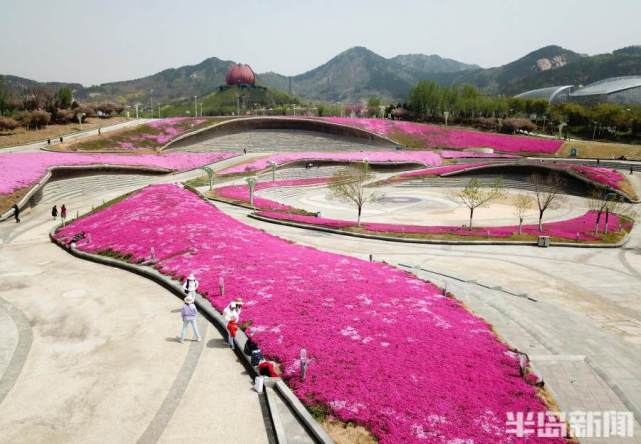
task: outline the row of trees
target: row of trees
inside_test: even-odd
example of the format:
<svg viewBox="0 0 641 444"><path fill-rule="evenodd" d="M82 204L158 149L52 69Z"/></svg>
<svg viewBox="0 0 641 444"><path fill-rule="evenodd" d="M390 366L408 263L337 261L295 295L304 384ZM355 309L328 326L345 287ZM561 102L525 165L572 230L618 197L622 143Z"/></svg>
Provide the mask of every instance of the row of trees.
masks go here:
<svg viewBox="0 0 641 444"><path fill-rule="evenodd" d="M22 126L28 129L39 129L45 127L50 123L66 124L78 121L82 122L89 117L106 117L123 112L123 106L109 102L90 104L82 104L74 100L72 89L63 86L54 93L42 88L32 88L19 97L10 95L0 82L0 131L10 131Z"/></svg>
<svg viewBox="0 0 641 444"><path fill-rule="evenodd" d="M557 174L551 174L546 176L539 174L532 174L528 180L533 186L534 194L520 193L513 196L511 200L514 209L514 213L518 220L518 234L522 235L522 228L525 217L533 210L538 211L538 227L540 232L544 232L543 221L545 212L552 206L553 202L560 202L564 199L561 194L565 186L565 181ZM339 169L329 182L330 198L341 200L353 204L357 211L357 223L359 226L363 208L368 202L376 202L384 196L366 185L376 177L370 171L367 162ZM487 206L490 202L506 197L506 192L502 179L498 179L487 188L478 179L472 178L464 188L454 193L453 197L462 203L469 211L469 220L468 229L472 230L475 210ZM598 234L600 229L602 218L605 218L604 231L607 235L610 214L620 214L631 218L635 217L631 206L625 203L620 196L600 189L594 189L590 196L590 209L597 213L594 232Z"/></svg>
<svg viewBox="0 0 641 444"><path fill-rule="evenodd" d="M476 87L469 85L459 85L441 86L433 81L420 81L411 91L408 103L389 107L387 112L396 118L448 123L452 122L470 124L486 129L504 132L529 131L556 132L560 124L567 124L566 131L572 134L593 138L615 138L620 137L641 138L641 107L605 103L589 106L573 103L550 104L547 100L482 95Z"/></svg>

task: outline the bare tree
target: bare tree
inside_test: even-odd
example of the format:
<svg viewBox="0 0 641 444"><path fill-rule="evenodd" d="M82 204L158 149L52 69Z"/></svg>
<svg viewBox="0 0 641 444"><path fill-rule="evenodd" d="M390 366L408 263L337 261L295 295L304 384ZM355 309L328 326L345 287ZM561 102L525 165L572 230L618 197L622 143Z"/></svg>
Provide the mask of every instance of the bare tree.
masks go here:
<svg viewBox="0 0 641 444"><path fill-rule="evenodd" d="M539 231L543 231L542 221L544 213L555 200L561 200L560 192L561 192L565 183L563 179L557 174L553 173L545 177L539 174L534 174L530 176L529 181L534 186L534 190L536 194L536 201L539 212Z"/></svg>
<svg viewBox="0 0 641 444"><path fill-rule="evenodd" d="M596 212L596 216L594 232L597 235L599 231L599 227L602 216L604 212L608 206L608 201L610 196L604 189L599 189L593 188L590 194L589 201L589 206L590 210Z"/></svg>
<svg viewBox="0 0 641 444"><path fill-rule="evenodd" d="M499 178L488 188L483 188L481 182L477 179L473 178L468 183L464 189L456 193L456 197L470 210L469 225L469 229L472 230L472 224L474 212L475 209L485 206L491 201L499 198L504 195L504 189L502 180Z"/></svg>
<svg viewBox="0 0 641 444"><path fill-rule="evenodd" d="M365 187L365 184L375 176L370 173L367 161L362 164L345 167L337 170L329 182L330 198L346 201L355 205L357 209L357 223L359 226L363 207L366 203L378 200L383 196Z"/></svg>
<svg viewBox="0 0 641 444"><path fill-rule="evenodd" d="M519 222L518 231L518 235L522 234L522 227L525 216L529 210L533 208L534 204L534 199L530 194L521 193L514 196L512 200L514 206L515 214L518 218Z"/></svg>
<svg viewBox="0 0 641 444"><path fill-rule="evenodd" d="M609 229L609 218L610 214L615 214L620 217L624 217L634 222L638 220L638 213L632 204L626 202L621 196L614 194L610 194L611 199L608 199L605 208L605 222L604 233L608 235Z"/></svg>

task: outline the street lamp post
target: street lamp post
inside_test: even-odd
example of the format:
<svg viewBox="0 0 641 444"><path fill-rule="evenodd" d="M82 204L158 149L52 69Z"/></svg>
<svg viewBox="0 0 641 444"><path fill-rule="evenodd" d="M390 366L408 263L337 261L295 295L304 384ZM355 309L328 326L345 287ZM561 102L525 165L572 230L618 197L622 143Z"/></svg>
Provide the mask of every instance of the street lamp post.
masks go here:
<svg viewBox="0 0 641 444"><path fill-rule="evenodd" d="M194 96L194 118L197 117L197 96Z"/></svg>
<svg viewBox="0 0 641 444"><path fill-rule="evenodd" d="M153 89L150 89L150 115L152 119L153 117Z"/></svg>
<svg viewBox="0 0 641 444"><path fill-rule="evenodd" d="M272 174L272 182L275 181L275 175L277 167L278 166L276 162L272 161L269 162L271 168Z"/></svg>
<svg viewBox="0 0 641 444"><path fill-rule="evenodd" d="M254 208L254 191L257 180L253 177L249 177L245 179L248 185L250 201L250 207Z"/></svg>

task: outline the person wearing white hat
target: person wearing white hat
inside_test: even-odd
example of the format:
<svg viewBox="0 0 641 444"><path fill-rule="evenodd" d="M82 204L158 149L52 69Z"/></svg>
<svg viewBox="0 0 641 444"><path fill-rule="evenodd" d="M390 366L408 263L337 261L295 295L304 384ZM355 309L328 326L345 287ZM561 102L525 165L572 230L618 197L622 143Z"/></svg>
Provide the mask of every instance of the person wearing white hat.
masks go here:
<svg viewBox="0 0 641 444"><path fill-rule="evenodd" d="M238 298L231 302L223 311L223 316L227 323L228 344L233 350L235 347L234 338L236 336L241 309L243 303L242 299Z"/></svg>
<svg viewBox="0 0 641 444"><path fill-rule="evenodd" d="M201 337L197 325L196 317L198 312L194 303L195 301L193 296L187 295L184 300L184 304L181 310L181 315L183 324L180 336L178 338L179 343L183 343L186 332L188 325L192 326L194 337L196 341L200 341Z"/></svg>
<svg viewBox="0 0 641 444"><path fill-rule="evenodd" d="M195 299L195 294L199 286L199 284L195 277L193 273L191 273L188 277L183 284L183 289L185 293Z"/></svg>

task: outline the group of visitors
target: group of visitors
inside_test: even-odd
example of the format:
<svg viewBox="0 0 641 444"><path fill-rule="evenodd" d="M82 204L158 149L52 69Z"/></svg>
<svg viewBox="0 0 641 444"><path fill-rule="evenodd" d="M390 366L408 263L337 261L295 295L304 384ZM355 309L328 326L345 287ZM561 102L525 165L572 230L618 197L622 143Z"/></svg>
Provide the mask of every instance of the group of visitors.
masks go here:
<svg viewBox="0 0 641 444"><path fill-rule="evenodd" d="M65 204L62 204L60 209L60 214L56 205L53 206L51 213L53 220L57 220L58 213L59 214L64 225L67 215L67 210ZM21 210L17 204L13 204L13 209L14 213L13 214L16 223L21 223L20 214Z"/></svg>
<svg viewBox="0 0 641 444"><path fill-rule="evenodd" d="M180 335L177 338L178 342L183 343L188 328L191 324L193 335L195 341L201 341L202 338L198 329L196 318L198 313L197 309L195 305L196 292L200 284L192 272L185 280L182 287L185 294L184 303L181 309L182 327ZM257 368L260 375L265 376L276 377L280 375L278 366L275 362L266 360L257 344L252 340L250 329L246 327L245 332L247 339L243 351L250 359L251 365ZM240 317L244 301L240 298L235 298L223 309L223 317L226 323L227 343L231 349L235 349L235 339L239 328Z"/></svg>
<svg viewBox="0 0 641 444"><path fill-rule="evenodd" d="M59 212L57 207L55 204L52 208L51 213L54 221L57 220L58 213L59 214L64 225L67 215L67 210L65 204L61 204L63 205L60 208L60 212Z"/></svg>

